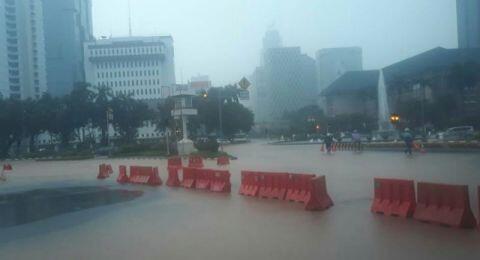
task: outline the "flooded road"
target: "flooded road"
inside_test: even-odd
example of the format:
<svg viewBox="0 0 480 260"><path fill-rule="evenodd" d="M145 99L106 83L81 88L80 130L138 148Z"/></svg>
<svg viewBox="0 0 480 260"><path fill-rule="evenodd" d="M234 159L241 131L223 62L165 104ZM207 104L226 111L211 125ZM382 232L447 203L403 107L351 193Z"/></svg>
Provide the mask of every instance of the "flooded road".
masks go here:
<svg viewBox="0 0 480 260"><path fill-rule="evenodd" d="M0 184L0 195L38 189L77 187L102 187L143 191L144 195L133 200L75 211L17 226L0 228L0 259L403 259L480 259L480 232L473 230L462 230L427 224L408 219L403 219L372 214L369 210L373 193L373 177L392 177L455 184L470 184L471 205L477 217L478 211L475 187L480 184L480 156L476 154L428 154L407 158L400 153L377 152L366 152L360 155L349 152L338 152L333 156L323 155L315 145L293 146L272 146L259 143L227 146L226 151L238 157L229 167L232 174L232 193L226 195L193 190L177 189L164 186L156 188L133 185L118 185L113 177L103 181L95 180L99 163L111 163L117 174L119 164L151 166L159 166L162 179L166 180L166 160L125 160L121 159L68 162L14 162L14 171L8 177L8 182ZM240 183L240 170L271 170L326 174L328 190L336 205L324 212L308 212L303 210L303 205L281 201L244 197L237 194ZM214 167L215 161L206 161L207 166Z"/></svg>

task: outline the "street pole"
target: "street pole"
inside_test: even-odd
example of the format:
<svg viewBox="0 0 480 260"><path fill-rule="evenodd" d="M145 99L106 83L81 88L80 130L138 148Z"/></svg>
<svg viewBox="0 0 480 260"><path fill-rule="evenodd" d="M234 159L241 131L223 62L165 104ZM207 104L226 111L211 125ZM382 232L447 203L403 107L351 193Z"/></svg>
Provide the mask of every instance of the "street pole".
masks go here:
<svg viewBox="0 0 480 260"><path fill-rule="evenodd" d="M219 90L218 96L219 114L219 122L220 140L220 148L223 153L223 129L222 112L222 104L221 100L222 100L221 94L221 90Z"/></svg>

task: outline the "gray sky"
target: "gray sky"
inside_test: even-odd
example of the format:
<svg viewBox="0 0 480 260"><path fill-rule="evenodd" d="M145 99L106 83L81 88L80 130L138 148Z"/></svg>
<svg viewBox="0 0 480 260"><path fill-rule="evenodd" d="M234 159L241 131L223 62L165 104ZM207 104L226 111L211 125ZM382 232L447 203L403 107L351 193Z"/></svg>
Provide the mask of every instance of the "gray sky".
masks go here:
<svg viewBox="0 0 480 260"><path fill-rule="evenodd" d="M133 35L172 35L175 43L177 80L186 82L190 77L200 74L208 74L216 85L239 81L241 77L250 75L259 63L263 34L272 25L280 32L285 46L300 46L303 52L313 57L317 49L333 47L358 46L364 48L364 69L376 69L429 49L439 46L450 48L457 48L457 36L455 0L131 0ZM128 34L128 0L93 0L94 16L94 31L96 36L124 36Z"/></svg>

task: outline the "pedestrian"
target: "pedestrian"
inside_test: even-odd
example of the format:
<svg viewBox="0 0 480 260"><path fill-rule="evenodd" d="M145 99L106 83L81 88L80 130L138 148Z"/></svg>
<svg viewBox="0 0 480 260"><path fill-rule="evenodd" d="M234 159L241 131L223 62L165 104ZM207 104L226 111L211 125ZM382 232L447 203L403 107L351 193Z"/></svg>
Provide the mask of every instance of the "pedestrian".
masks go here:
<svg viewBox="0 0 480 260"><path fill-rule="evenodd" d="M352 139L354 147L354 151L357 152L361 151L362 150L361 143L361 136L358 132L357 130L354 130L352 134Z"/></svg>
<svg viewBox="0 0 480 260"><path fill-rule="evenodd" d="M330 154L332 150L333 140L333 135L331 133L327 133L326 137L325 137L324 141L326 148L328 154Z"/></svg>
<svg viewBox="0 0 480 260"><path fill-rule="evenodd" d="M413 137L412 133L411 133L409 128L405 128L404 133L403 131L402 137L405 143L406 148L404 152L405 154L412 155L413 141Z"/></svg>

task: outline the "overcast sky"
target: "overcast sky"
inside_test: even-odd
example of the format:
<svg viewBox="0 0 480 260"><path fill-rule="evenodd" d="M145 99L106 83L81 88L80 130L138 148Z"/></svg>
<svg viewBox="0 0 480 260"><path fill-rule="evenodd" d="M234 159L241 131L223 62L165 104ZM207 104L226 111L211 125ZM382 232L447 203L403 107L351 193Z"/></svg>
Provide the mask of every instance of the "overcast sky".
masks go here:
<svg viewBox="0 0 480 260"><path fill-rule="evenodd" d="M439 46L450 48L457 48L456 10L455 0L131 0L133 35L172 35L174 40L177 83L186 82L193 76L200 74L209 75L215 85L237 82L241 77L250 75L259 63L263 34L272 25L280 32L285 46L300 46L303 52L313 57L317 50L331 47L360 46L364 50L364 69L376 69L429 49ZM96 36L128 36L128 0L93 0L94 24L94 32Z"/></svg>

